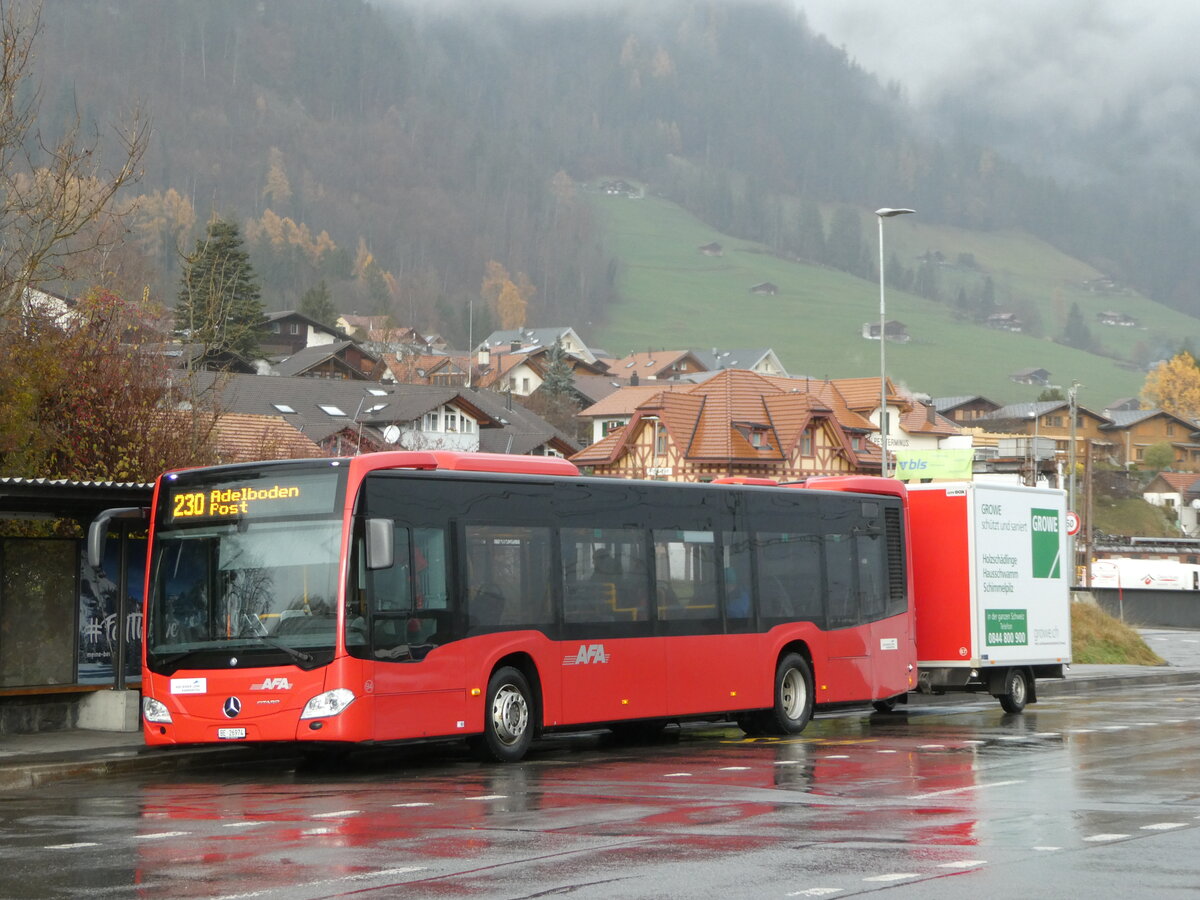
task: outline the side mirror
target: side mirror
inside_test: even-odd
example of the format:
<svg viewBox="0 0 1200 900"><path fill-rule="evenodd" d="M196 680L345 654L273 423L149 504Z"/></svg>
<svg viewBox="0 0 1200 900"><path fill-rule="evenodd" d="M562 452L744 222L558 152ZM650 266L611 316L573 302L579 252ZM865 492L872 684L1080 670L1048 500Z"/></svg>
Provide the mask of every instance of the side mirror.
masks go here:
<svg viewBox="0 0 1200 900"><path fill-rule="evenodd" d="M87 553L87 559L90 566L98 569L102 566L109 524L114 519L137 519L147 523L149 519L149 509L145 507L131 507L129 508L116 508L105 510L91 522L88 530Z"/></svg>
<svg viewBox="0 0 1200 900"><path fill-rule="evenodd" d="M394 560L394 522L389 519L379 519L373 518L366 521L366 565L368 570L386 569L392 567Z"/></svg>

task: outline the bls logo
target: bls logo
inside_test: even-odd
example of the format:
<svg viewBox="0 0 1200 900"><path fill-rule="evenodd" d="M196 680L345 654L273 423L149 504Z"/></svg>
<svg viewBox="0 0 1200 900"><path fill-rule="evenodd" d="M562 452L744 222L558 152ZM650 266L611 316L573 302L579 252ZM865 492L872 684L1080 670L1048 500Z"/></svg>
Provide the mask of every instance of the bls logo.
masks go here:
<svg viewBox="0 0 1200 900"><path fill-rule="evenodd" d="M251 685L249 690L289 690L293 687L291 683L285 675L280 677L275 677L265 678L263 682Z"/></svg>
<svg viewBox="0 0 1200 900"><path fill-rule="evenodd" d="M597 644L585 645L581 644L576 655L564 656L563 665L585 665L593 663L607 663L611 657L606 653L604 644Z"/></svg>

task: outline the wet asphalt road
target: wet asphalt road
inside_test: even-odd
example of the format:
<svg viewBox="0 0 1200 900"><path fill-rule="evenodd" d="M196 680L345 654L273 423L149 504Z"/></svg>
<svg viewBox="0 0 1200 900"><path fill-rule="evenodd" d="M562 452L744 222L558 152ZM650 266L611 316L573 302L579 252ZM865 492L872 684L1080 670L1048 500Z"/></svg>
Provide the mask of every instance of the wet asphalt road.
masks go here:
<svg viewBox="0 0 1200 900"><path fill-rule="evenodd" d="M1042 702L1020 716L1004 715L993 699L964 699L890 715L851 713L817 719L797 740L746 741L736 729L690 729L655 743L631 747L594 735L548 741L519 766L482 765L450 745L356 756L335 768L271 767L65 782L0 795L0 898L115 897L164 898L480 897L850 897L869 893L900 897L1107 896L1193 896L1200 880L1200 686L1157 686Z"/></svg>

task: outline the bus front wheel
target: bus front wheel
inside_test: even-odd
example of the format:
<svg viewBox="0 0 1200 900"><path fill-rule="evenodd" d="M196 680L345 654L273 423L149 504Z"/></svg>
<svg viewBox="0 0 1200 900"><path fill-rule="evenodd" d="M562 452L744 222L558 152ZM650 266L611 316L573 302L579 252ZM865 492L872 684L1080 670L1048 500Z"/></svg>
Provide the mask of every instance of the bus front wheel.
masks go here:
<svg viewBox="0 0 1200 900"><path fill-rule="evenodd" d="M765 716L766 731L776 734L796 734L802 732L811 718L813 709L813 677L808 663L800 654L791 653L784 656L778 664L775 677L774 706Z"/></svg>
<svg viewBox="0 0 1200 900"><path fill-rule="evenodd" d="M531 744L534 730L532 693L527 679L521 671L512 667L502 667L492 674L488 685L483 734L471 740L472 749L480 759L499 762L516 762L523 758Z"/></svg>

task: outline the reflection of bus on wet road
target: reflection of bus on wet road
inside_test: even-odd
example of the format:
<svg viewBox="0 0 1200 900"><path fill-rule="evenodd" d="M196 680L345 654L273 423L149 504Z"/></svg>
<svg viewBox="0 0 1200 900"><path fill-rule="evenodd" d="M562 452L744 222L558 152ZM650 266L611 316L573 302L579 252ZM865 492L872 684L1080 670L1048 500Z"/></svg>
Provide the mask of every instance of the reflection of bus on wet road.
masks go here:
<svg viewBox="0 0 1200 900"><path fill-rule="evenodd" d="M740 484L688 485L586 478L563 459L482 454L396 452L341 459L257 463L168 473L155 486L147 580L143 692L144 730L150 744L234 741L290 741L321 744L467 737L485 758L518 760L539 732L603 725L640 733L686 719L732 719L751 735L802 731L816 707L887 701L913 688L915 660L905 531L907 515L904 485L879 478L839 477L788 487ZM106 519L94 526L93 547Z"/></svg>

